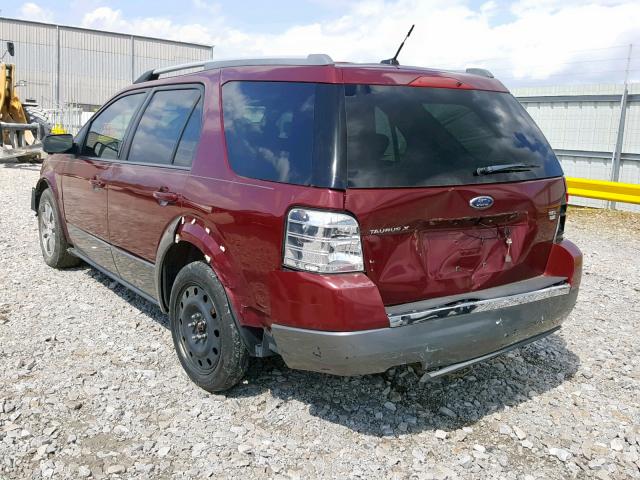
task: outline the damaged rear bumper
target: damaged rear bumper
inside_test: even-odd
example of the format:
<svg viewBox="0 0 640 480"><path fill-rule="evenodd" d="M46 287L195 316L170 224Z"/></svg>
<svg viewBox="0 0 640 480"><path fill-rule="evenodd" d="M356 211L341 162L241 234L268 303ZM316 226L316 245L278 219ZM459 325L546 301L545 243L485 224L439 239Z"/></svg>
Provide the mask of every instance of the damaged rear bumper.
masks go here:
<svg viewBox="0 0 640 480"><path fill-rule="evenodd" d="M382 372L394 366L422 362L428 370L433 370L435 376L487 359L510 349L536 340L558 329L575 304L579 285L572 286L567 282L557 282L557 276L551 285L538 282L533 290L521 291L524 285L501 296L494 296L436 307L430 304L393 307L386 310L391 324L400 326L349 332L334 332L304 329L272 324L272 334L279 352L289 367L299 369L342 375L356 375Z"/></svg>

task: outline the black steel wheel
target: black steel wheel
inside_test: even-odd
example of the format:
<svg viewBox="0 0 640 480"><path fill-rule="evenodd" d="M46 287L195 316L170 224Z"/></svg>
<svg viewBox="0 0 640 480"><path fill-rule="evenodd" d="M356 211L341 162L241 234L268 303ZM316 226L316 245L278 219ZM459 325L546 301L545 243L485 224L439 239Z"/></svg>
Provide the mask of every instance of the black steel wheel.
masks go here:
<svg viewBox="0 0 640 480"><path fill-rule="evenodd" d="M180 339L179 343L181 354L189 363L191 368L203 375L207 375L214 369L218 362L220 354L220 321L218 317L216 308L210 296L206 291L204 286L195 284L187 284L182 290L179 301L178 312L178 320L180 332Z"/></svg>
<svg viewBox="0 0 640 480"><path fill-rule="evenodd" d="M172 288L169 313L172 334L175 348L179 359L188 376L200 387L211 392L217 392L229 389L241 380L248 366L249 354L243 342L230 309L224 288L211 268L202 261L197 261L185 266L178 274Z"/></svg>

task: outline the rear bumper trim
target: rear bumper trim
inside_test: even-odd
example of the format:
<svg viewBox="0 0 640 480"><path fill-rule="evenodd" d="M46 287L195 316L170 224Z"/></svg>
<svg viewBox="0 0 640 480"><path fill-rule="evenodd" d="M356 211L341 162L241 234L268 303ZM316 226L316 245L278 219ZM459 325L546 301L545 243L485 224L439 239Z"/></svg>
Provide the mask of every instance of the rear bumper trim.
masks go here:
<svg viewBox="0 0 640 480"><path fill-rule="evenodd" d="M558 326L550 330L526 339L493 352L468 360L464 361L434 370L426 372L427 378L430 379L434 379L490 359L531 343L541 339L559 330L562 327Z"/></svg>
<svg viewBox="0 0 640 480"><path fill-rule="evenodd" d="M568 295L572 289L568 283L564 283L528 292L494 298L477 300L460 300L436 307L425 309L413 309L403 312L397 312L398 306L394 307L395 313L388 313L389 322L391 327L398 327L417 323L437 318L441 318L472 313L487 312L530 303L562 295Z"/></svg>
<svg viewBox="0 0 640 480"><path fill-rule="evenodd" d="M525 303L517 303L492 310L475 310L457 315L436 318L395 328L388 327L369 330L347 331L332 331L310 330L276 324L271 324L271 332L280 354L290 368L344 375L357 375L383 372L389 368L403 364L422 363L428 371L451 367L447 370L439 370L440 374L477 362L515 346L533 341L557 329L573 308L578 294L578 287L572 287L568 293L549 296ZM563 288L550 290L557 293L567 291Z"/></svg>

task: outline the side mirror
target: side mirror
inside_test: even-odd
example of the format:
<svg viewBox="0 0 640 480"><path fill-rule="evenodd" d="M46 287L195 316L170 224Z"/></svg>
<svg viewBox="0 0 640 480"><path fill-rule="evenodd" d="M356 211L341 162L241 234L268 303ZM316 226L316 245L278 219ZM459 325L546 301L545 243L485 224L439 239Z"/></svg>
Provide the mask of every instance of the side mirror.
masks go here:
<svg viewBox="0 0 640 480"><path fill-rule="evenodd" d="M13 57L15 53L15 51L14 42L7 42L6 47L7 45L7 50L10 56Z"/></svg>
<svg viewBox="0 0 640 480"><path fill-rule="evenodd" d="M51 154L60 153L69 153L73 151L75 146L73 136L70 134L51 134L46 136L43 141L43 150L47 153Z"/></svg>

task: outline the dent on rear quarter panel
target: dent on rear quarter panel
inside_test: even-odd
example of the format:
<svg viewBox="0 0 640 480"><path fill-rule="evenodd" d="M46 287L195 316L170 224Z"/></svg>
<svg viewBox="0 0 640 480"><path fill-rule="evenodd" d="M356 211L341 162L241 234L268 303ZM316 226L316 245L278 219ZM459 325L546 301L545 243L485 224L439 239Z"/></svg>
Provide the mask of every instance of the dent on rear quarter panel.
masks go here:
<svg viewBox="0 0 640 480"><path fill-rule="evenodd" d="M228 280L223 282L231 295L236 299L234 306L242 322L269 326L272 322L272 303L278 299L272 296L270 273L282 270L282 242L287 212L292 205L341 210L343 203L343 192L256 181L229 177L223 179L192 175L188 180L185 196L185 218L199 218L212 232L206 237L215 238L217 253L212 258L220 271ZM187 225L185 230L189 231L191 227Z"/></svg>

